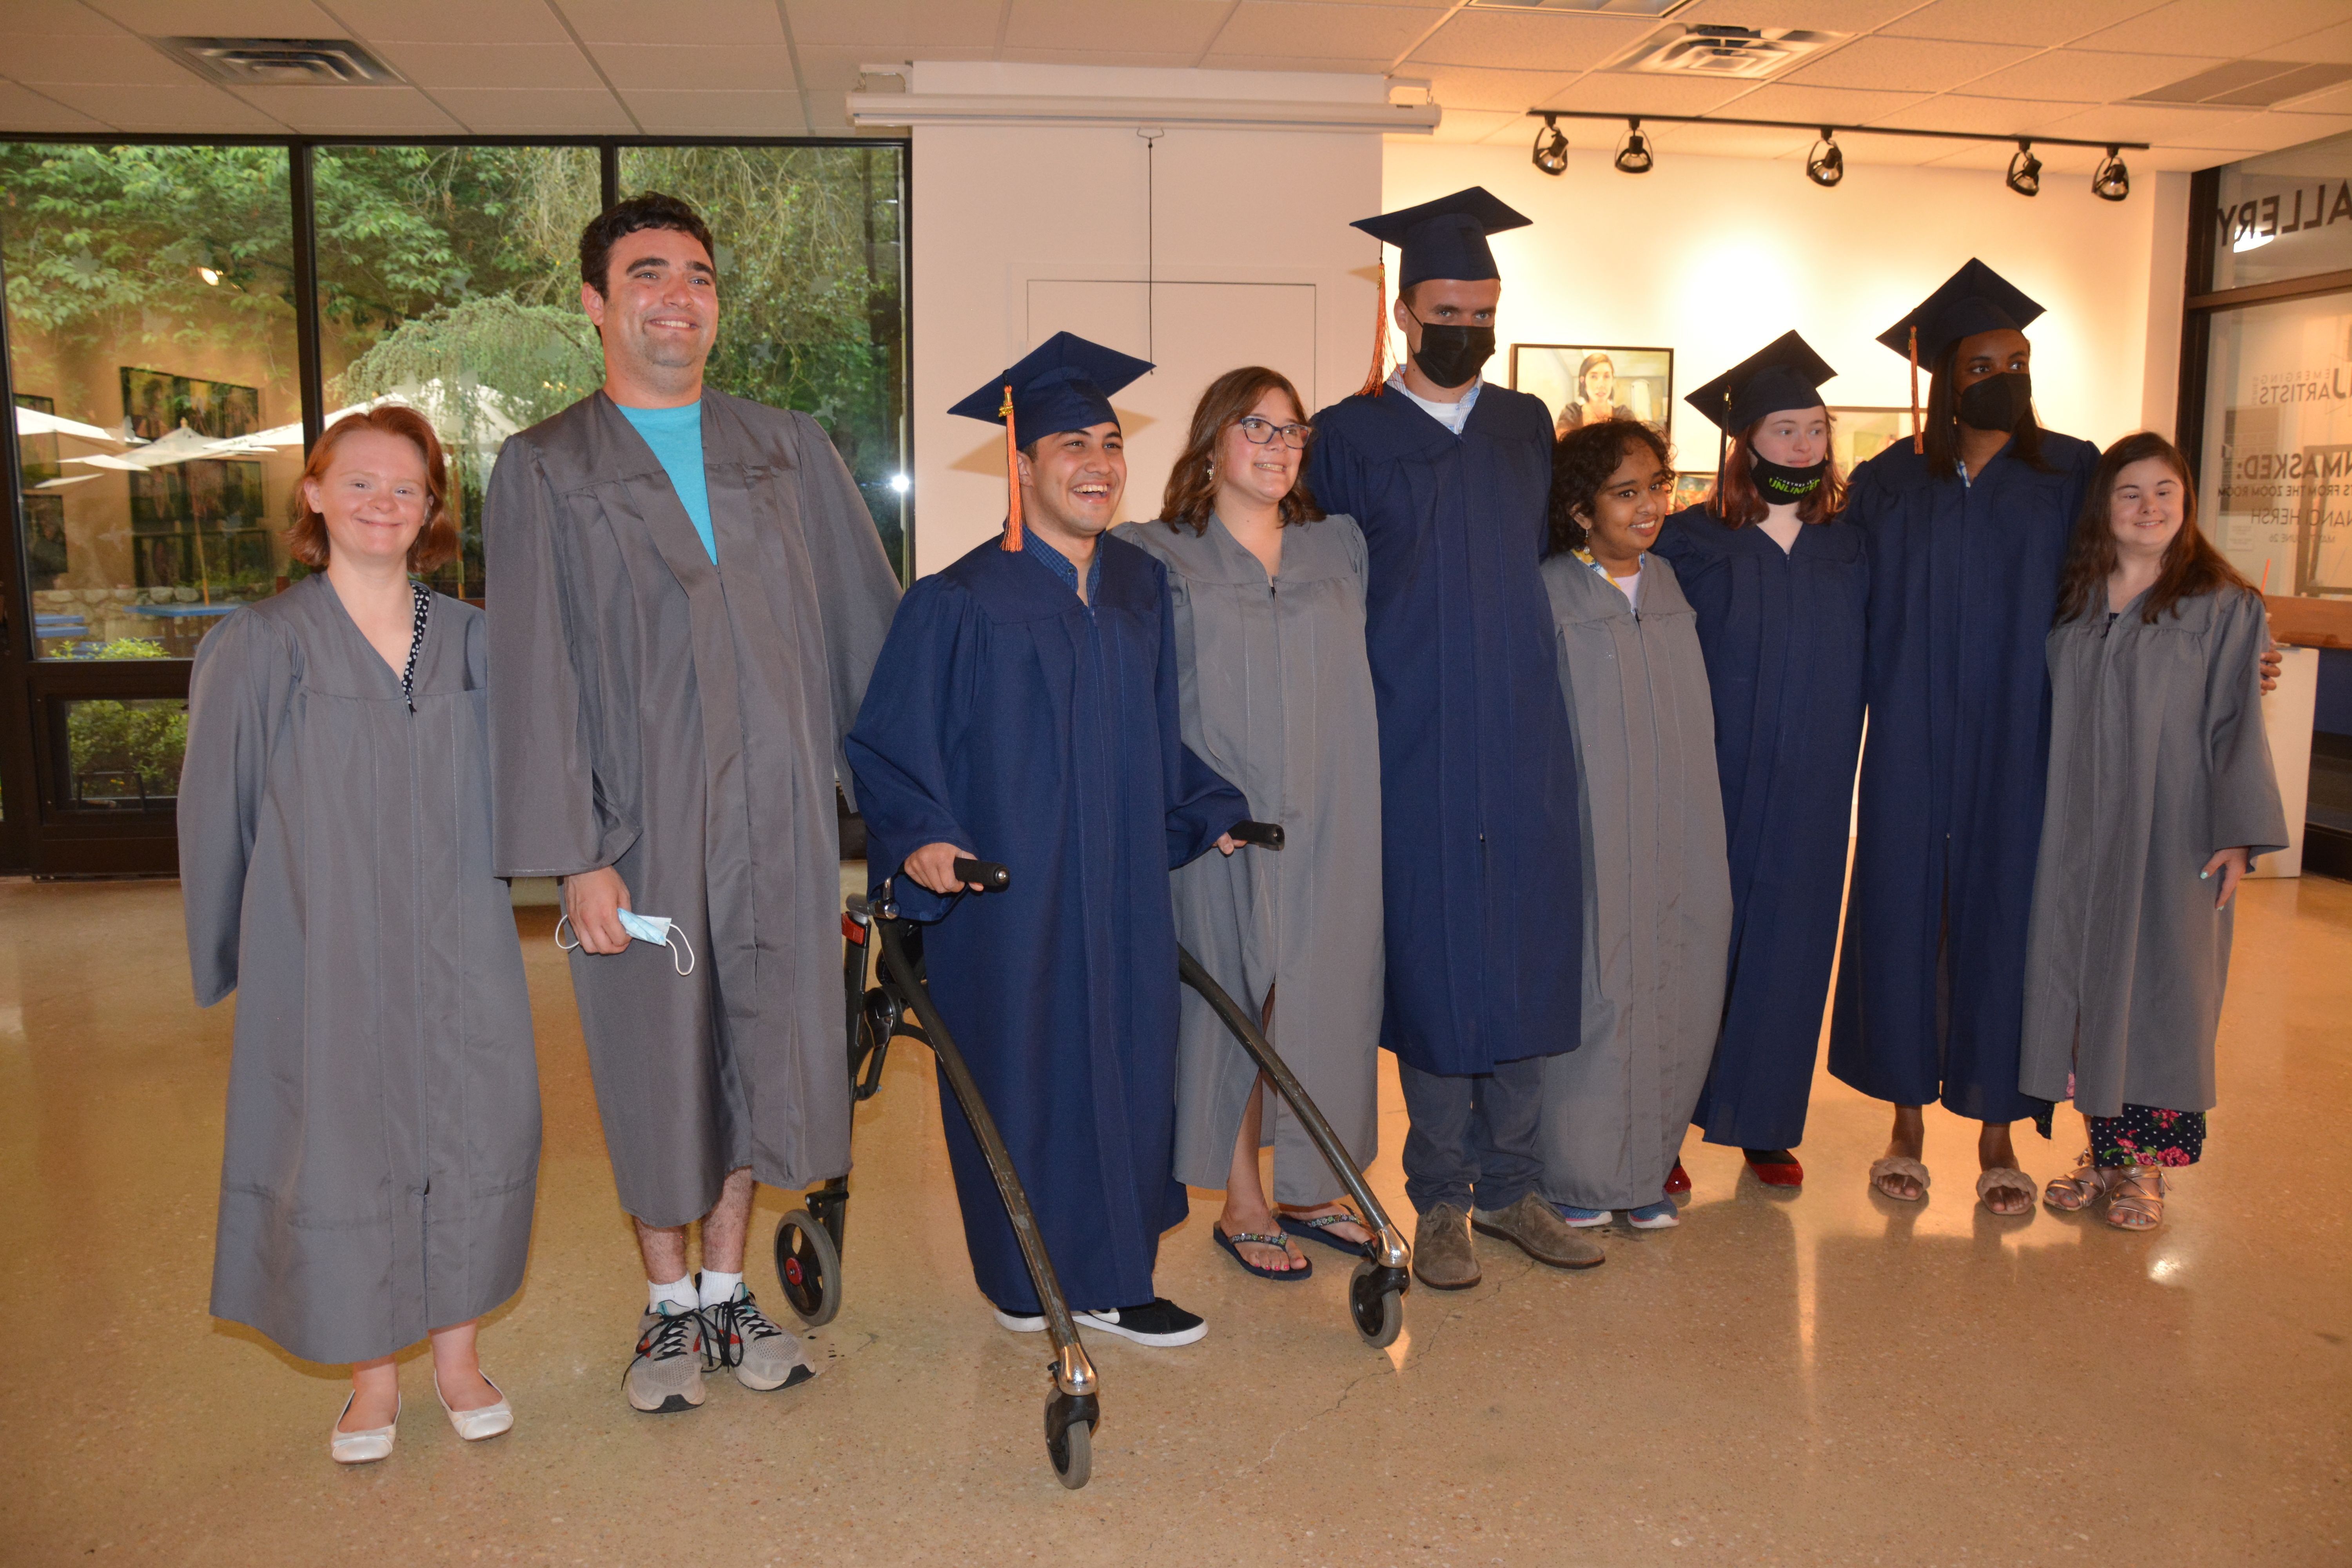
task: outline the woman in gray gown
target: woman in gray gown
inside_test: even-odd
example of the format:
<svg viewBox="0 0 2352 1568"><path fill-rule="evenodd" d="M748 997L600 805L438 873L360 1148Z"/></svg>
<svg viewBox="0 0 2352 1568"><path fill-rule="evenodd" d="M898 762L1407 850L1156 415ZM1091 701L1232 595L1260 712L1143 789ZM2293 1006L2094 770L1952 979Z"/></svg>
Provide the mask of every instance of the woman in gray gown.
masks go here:
<svg viewBox="0 0 2352 1568"><path fill-rule="evenodd" d="M1173 874L1179 939L1236 1000L1259 1011L1267 1034L1359 1164L1371 1161L1377 1146L1376 1050L1382 1005L1383 954L1377 723L1364 638L1365 543L1351 519L1320 515L1299 480L1309 427L1294 387L1278 372L1254 366L1223 374L1203 395L1168 484L1162 519L1118 530L1168 566L1178 661L1182 739L1196 753L1243 791L1255 817L1285 826L1285 850L1202 858ZM1336 1198L1340 1186L1297 1122L1205 1004L1186 989L1180 1028L1175 1173L1188 1184L1226 1191L1213 1239L1247 1271L1269 1279L1301 1280L1312 1270L1292 1236L1357 1252L1370 1235ZM1271 1117L1276 1205L1268 1205L1258 1164Z"/></svg>
<svg viewBox="0 0 2352 1568"><path fill-rule="evenodd" d="M1672 507L1674 474L1664 439L1645 426L1622 419L1570 430L1555 447L1547 557L1540 568L1553 613L1560 684L1570 710L1579 765L1584 888L1584 988L1579 1047L1545 1059L1540 1140L1543 1194L1570 1226L1601 1226L1622 1209L1634 1228L1670 1228L1678 1217L1665 1185L1709 1069L1720 1021L1733 913L1709 685L1695 614L1666 559L1648 552Z"/></svg>
<svg viewBox="0 0 2352 1568"><path fill-rule="evenodd" d="M491 875L484 622L480 611L409 580L455 553L444 460L430 425L412 409L388 406L340 420L322 436L299 484L290 549L314 574L226 619L198 649L178 808L181 868L192 971L200 1005L238 992L211 1308L309 1361L352 1364L352 1393L330 1438L338 1463L380 1460L392 1451L400 1399L394 1353L430 1337L436 1390L461 1438L489 1438L511 1427L511 1407L478 1365L475 1321L520 1289L530 1236L540 1139L538 1083L520 952L506 886Z"/></svg>
<svg viewBox="0 0 2352 1568"><path fill-rule="evenodd" d="M2053 696L2049 773L2031 919L2021 1079L2023 1093L2050 1101L2069 1098L2084 1116L2089 1145L2074 1172L2047 1184L2045 1203L2069 1212L2105 1200L2109 1225L2141 1231L2160 1223L2168 1171L2197 1163L2215 1095L2215 1044L2231 949L2234 891L2255 857L2285 847L2287 832L2260 708L2261 660L2269 645L2263 601L2196 528L2193 487L2181 454L2165 438L2146 431L2122 439L2102 456L2062 574L2057 623L2046 640Z"/></svg>

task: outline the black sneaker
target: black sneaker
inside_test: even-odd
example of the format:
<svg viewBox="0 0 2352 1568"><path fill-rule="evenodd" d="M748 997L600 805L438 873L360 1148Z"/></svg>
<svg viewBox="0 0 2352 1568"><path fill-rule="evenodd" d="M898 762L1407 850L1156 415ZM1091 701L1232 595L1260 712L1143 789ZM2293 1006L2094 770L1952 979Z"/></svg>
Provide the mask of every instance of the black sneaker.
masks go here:
<svg viewBox="0 0 2352 1568"><path fill-rule="evenodd" d="M1163 1298L1156 1298L1146 1305L1078 1313L1076 1318L1079 1327L1111 1333L1145 1346L1170 1348L1193 1343L1205 1336L1205 1321Z"/></svg>

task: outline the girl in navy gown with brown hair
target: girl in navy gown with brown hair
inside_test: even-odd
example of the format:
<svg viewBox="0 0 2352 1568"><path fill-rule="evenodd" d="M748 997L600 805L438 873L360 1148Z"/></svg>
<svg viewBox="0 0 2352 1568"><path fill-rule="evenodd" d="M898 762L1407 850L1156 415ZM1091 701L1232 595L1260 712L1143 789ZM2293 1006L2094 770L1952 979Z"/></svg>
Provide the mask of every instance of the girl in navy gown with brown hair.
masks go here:
<svg viewBox="0 0 2352 1568"><path fill-rule="evenodd" d="M1840 518L1844 488L1830 455L1830 420L1819 388L1835 374L1791 331L1687 399L1727 434L1717 482L1708 499L1669 518L1653 551L1671 563L1693 607L1709 678L1733 898L1733 921L1722 1026L1711 1070L1693 1118L1706 1142L1739 1147L1760 1181L1790 1188L1803 1181L1794 1147L1801 1142L1832 968L1846 865L1850 805L1862 732L1865 613L1869 570L1861 535ZM1688 1178L1677 1163L1668 1188L1686 1191Z"/></svg>

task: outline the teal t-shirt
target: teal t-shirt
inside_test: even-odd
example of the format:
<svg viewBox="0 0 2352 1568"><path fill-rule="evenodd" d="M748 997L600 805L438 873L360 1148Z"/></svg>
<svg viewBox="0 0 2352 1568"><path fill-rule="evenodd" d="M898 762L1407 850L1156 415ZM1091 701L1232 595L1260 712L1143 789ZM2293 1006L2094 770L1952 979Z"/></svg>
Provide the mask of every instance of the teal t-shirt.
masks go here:
<svg viewBox="0 0 2352 1568"><path fill-rule="evenodd" d="M674 408L641 408L615 405L652 449L668 476L711 561L716 563L715 538L707 491L700 426L701 405L698 402Z"/></svg>

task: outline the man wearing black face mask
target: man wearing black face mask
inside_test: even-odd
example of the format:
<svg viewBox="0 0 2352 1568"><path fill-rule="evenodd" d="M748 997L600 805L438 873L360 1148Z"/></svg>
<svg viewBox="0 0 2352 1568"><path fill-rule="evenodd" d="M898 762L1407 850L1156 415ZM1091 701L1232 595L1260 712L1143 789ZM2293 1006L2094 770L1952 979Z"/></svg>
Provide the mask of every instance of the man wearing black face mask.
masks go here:
<svg viewBox="0 0 2352 1568"><path fill-rule="evenodd" d="M1443 199L1355 224L1402 252L1394 321L1406 336L1411 360L1383 381L1379 360L1365 389L1318 416L1308 479L1319 506L1357 518L1369 548L1367 635L1381 733L1387 963L1382 1045L1396 1054L1411 1123L1402 1156L1408 1195L1420 1215L1414 1271L1436 1289L1465 1289L1481 1277L1469 1229L1501 1237L1552 1267L1591 1267L1603 1255L1540 1198L1537 1132L1543 1057L1574 1048L1580 1039L1581 889L1576 770L1538 565L1546 526L1552 419L1539 399L1482 381L1501 283L1486 237L1529 221L1475 186Z"/></svg>

